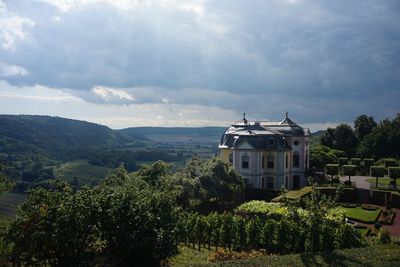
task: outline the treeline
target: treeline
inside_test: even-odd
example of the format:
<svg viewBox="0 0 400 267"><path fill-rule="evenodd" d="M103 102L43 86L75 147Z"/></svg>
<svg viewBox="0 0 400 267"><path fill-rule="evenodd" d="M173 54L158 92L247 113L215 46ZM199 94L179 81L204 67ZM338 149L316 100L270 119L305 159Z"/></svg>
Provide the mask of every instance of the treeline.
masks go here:
<svg viewBox="0 0 400 267"><path fill-rule="evenodd" d="M118 168L98 186L86 187L76 191L66 184L57 182L49 189L40 188L31 192L26 202L19 208L16 218L0 233L0 255L5 257L14 264L62 266L90 266L99 265L130 266L133 262L140 266L150 266L159 265L161 261L177 253L177 235L179 228L177 223L180 219L182 209L196 210L203 205L209 206L218 203L235 203L241 199L243 188L243 179L234 171L232 166L219 159L204 160L193 158L181 172L172 173L166 163L158 161L151 165L142 166L137 172L129 173L122 167Z"/></svg>
<svg viewBox="0 0 400 267"><path fill-rule="evenodd" d="M134 263L139 266L158 266L177 252L177 246L180 242L200 246L212 246L235 250L264 249L274 253L312 252L337 248L360 246L364 244L363 239L356 230L345 224L343 215L330 213L335 203L327 198L320 198L314 189L310 198L300 204L290 202L285 213L278 212L275 216L254 214L214 213L200 215L201 206L215 207L229 203L236 207L243 197L243 181L230 164L216 158L208 160L194 158L181 170L172 174L167 164L158 161L151 165L142 166L138 171L129 174L122 166L108 176L100 185L74 190L66 184L57 182L48 190L41 188L32 191L26 200L18 210L17 217L0 230L0 255L15 265L78 266L130 266ZM277 210L271 207L268 212Z"/></svg>
<svg viewBox="0 0 400 267"><path fill-rule="evenodd" d="M391 119L384 119L378 123L374 121L373 117L365 115L361 115L356 118L353 125L354 128L347 124L343 124L339 125L335 128L329 128L319 137L319 144L315 144L311 147L310 156L310 166L315 169L319 170L323 170L326 164L337 163L339 158L362 158L360 159L371 158L377 160L385 158L400 158L400 114L397 114L395 118Z"/></svg>

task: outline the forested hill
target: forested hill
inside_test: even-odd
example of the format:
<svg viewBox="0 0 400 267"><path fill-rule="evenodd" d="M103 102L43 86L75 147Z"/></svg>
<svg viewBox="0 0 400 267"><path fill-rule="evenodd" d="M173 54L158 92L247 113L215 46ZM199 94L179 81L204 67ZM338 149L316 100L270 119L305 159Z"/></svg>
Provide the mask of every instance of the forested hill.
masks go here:
<svg viewBox="0 0 400 267"><path fill-rule="evenodd" d="M20 147L24 145L32 146L45 152L52 156L56 156L62 153L70 153L71 151L115 147L120 147L127 143L135 142L136 138L131 137L102 125L82 121L49 116L13 115L0 115L0 149L4 152L16 145Z"/></svg>
<svg viewBox="0 0 400 267"><path fill-rule="evenodd" d="M214 135L221 136L227 128L225 127L133 127L120 130L118 130L122 133L127 134L131 136L146 136L156 134L181 135L201 135L206 136Z"/></svg>

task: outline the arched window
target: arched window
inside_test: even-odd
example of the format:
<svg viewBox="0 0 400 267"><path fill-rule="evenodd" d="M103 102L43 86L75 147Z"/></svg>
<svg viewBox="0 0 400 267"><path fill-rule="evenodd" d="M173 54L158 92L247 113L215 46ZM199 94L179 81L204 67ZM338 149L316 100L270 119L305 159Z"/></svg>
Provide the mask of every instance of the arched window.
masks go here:
<svg viewBox="0 0 400 267"><path fill-rule="evenodd" d="M298 153L299 152L294 152L293 157L293 167L296 168L301 167L299 166L300 164L300 157Z"/></svg>
<svg viewBox="0 0 400 267"><path fill-rule="evenodd" d="M249 156L247 155L243 155L242 158L242 169L248 169L249 167Z"/></svg>
<svg viewBox="0 0 400 267"><path fill-rule="evenodd" d="M273 169L274 167L274 157L273 155L269 155L267 158L267 168L269 169Z"/></svg>

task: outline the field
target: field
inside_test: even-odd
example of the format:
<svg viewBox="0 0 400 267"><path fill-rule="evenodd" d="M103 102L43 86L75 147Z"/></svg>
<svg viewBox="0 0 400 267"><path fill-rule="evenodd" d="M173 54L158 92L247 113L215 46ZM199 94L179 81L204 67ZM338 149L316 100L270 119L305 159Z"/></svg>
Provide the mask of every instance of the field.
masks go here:
<svg viewBox="0 0 400 267"><path fill-rule="evenodd" d="M388 245L379 245L362 248L358 248L338 250L331 252L317 254L313 255L309 254L298 254L265 256L241 260L234 260L215 263L207 261L207 257L215 250L202 249L202 251L194 250L185 246L180 247L180 254L173 258L169 263L172 266L251 266L255 267L260 266L372 266L400 266L400 246L395 244Z"/></svg>
<svg viewBox="0 0 400 267"><path fill-rule="evenodd" d="M341 207L339 208L345 211L345 216L350 219L359 221L367 223L374 223L377 219L381 213L381 209L373 210L367 210L363 209L359 206L355 207Z"/></svg>
<svg viewBox="0 0 400 267"><path fill-rule="evenodd" d="M63 180L70 182L72 182L75 176L78 181L79 186L87 184L96 184L107 176L109 169L105 167L97 166L89 164L86 160L77 160L75 161L71 161L61 165L61 167L55 170L55 173L61 174Z"/></svg>
<svg viewBox="0 0 400 267"><path fill-rule="evenodd" d="M4 192L0 194L0 217L4 217L8 218L14 215L15 215L17 206L23 202L26 198L25 194L18 193Z"/></svg>

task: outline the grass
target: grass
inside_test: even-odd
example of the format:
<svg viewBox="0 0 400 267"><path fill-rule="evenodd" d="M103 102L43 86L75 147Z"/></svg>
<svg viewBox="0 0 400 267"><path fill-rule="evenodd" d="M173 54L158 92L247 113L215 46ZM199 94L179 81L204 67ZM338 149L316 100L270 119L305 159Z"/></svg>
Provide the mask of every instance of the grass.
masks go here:
<svg viewBox="0 0 400 267"><path fill-rule="evenodd" d="M8 192L4 192L0 194L0 214L1 220L4 220L5 218L9 218L15 215L17 207L26 199L26 194Z"/></svg>
<svg viewBox="0 0 400 267"><path fill-rule="evenodd" d="M378 184L383 184L388 185L391 183L389 182L393 180L392 179L385 177L381 178L378 178ZM371 178L367 179L368 182L374 184L376 183L376 178Z"/></svg>
<svg viewBox="0 0 400 267"><path fill-rule="evenodd" d="M395 244L390 244L386 245L378 245L361 248L346 249L312 255L310 254L297 254L266 256L259 257L242 260L236 260L214 263L207 261L207 257L213 250L208 250L204 249L200 252L184 246L180 247L180 254L173 258L169 261L170 266L251 266L255 267L260 266L342 266L365 266L369 267L376 266L400 266L400 246Z"/></svg>
<svg viewBox="0 0 400 267"><path fill-rule="evenodd" d="M68 182L72 182L75 176L78 180L79 186L87 184L96 183L106 177L109 171L109 169L105 167L97 166L89 164L86 160L74 160L76 161L71 161L64 164L55 171L57 172L61 172L64 177L63 179L67 180Z"/></svg>
<svg viewBox="0 0 400 267"><path fill-rule="evenodd" d="M352 208L344 207L340 207L340 209L344 210L345 214L346 217L350 219L370 224L375 223L379 216L381 212L381 209L373 210L367 210L363 209L359 206Z"/></svg>
<svg viewBox="0 0 400 267"><path fill-rule="evenodd" d="M298 199L310 193L312 189L311 187L307 186L299 190L295 190L287 192L286 194L286 198L291 199ZM273 202L278 202L282 200L283 199L283 195L281 195L271 200Z"/></svg>

